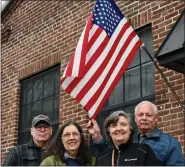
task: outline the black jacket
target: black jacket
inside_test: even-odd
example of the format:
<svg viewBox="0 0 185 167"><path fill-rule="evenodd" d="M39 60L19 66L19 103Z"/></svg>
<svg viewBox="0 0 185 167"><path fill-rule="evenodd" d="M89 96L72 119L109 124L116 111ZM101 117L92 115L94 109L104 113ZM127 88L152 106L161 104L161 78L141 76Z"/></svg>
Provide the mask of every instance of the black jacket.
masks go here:
<svg viewBox="0 0 185 167"><path fill-rule="evenodd" d="M163 164L155 155L152 150L148 145L144 144L135 143L132 143L128 144L123 144L119 146L119 150L115 149L113 148L101 153L97 156L96 163L95 165L98 166L112 166L112 154L113 150L115 150L114 153L114 166L162 166Z"/></svg>
<svg viewBox="0 0 185 167"><path fill-rule="evenodd" d="M37 147L35 143L34 143L32 139L31 141L25 144L17 146L11 149L10 150L3 164L3 166L39 166L43 158L42 157L44 156L43 151L45 151L40 148L41 147Z"/></svg>

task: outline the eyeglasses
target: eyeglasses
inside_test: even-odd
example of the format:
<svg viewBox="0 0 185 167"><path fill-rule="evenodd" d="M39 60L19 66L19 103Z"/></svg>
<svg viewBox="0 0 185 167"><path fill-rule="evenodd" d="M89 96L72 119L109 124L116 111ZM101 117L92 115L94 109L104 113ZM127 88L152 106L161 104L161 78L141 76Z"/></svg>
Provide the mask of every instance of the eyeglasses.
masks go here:
<svg viewBox="0 0 185 167"><path fill-rule="evenodd" d="M50 128L50 126L46 125L38 125L34 127L36 131L42 131L40 130L44 129L44 131L48 131Z"/></svg>
<svg viewBox="0 0 185 167"><path fill-rule="evenodd" d="M63 133L62 138L67 139L68 139L72 136L71 135L75 138L77 138L82 134L75 132L71 133L72 134L68 133L64 134Z"/></svg>

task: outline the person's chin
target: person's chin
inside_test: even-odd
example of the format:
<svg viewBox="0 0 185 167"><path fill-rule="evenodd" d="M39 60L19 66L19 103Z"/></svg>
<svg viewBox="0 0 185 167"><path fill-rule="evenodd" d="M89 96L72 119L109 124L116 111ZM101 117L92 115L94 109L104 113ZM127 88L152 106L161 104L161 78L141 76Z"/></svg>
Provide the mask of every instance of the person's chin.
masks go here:
<svg viewBox="0 0 185 167"><path fill-rule="evenodd" d="M142 127L141 130L141 132L145 132L145 133L149 131L149 127Z"/></svg>
<svg viewBox="0 0 185 167"><path fill-rule="evenodd" d="M119 143L124 143L122 142L126 139L124 138L116 138L116 141Z"/></svg>
<svg viewBox="0 0 185 167"><path fill-rule="evenodd" d="M76 152L77 148L75 147L71 148L68 149L72 152Z"/></svg>
<svg viewBox="0 0 185 167"><path fill-rule="evenodd" d="M40 138L39 141L42 142L48 141L48 139L46 138Z"/></svg>

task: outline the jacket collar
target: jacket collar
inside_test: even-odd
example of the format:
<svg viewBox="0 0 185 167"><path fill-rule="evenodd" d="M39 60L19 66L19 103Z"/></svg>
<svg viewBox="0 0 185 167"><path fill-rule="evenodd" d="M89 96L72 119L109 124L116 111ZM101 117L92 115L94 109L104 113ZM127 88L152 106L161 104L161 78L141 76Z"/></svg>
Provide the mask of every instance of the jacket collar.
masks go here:
<svg viewBox="0 0 185 167"><path fill-rule="evenodd" d="M119 145L119 151L125 150L126 149L132 145L132 143L127 143Z"/></svg>
<svg viewBox="0 0 185 167"><path fill-rule="evenodd" d="M145 134L144 135L148 138L158 138L159 137L161 132L159 128L158 130L157 126L154 130ZM138 134L139 135L140 135L139 131Z"/></svg>
<svg viewBox="0 0 185 167"><path fill-rule="evenodd" d="M37 146L34 142L32 138L28 143L28 146L31 147L37 147Z"/></svg>
<svg viewBox="0 0 185 167"><path fill-rule="evenodd" d="M131 146L133 142L132 141L132 137L133 133L132 133L128 141L126 141L128 142L120 145L119 146L119 150L123 150L129 147L130 147L130 144Z"/></svg>

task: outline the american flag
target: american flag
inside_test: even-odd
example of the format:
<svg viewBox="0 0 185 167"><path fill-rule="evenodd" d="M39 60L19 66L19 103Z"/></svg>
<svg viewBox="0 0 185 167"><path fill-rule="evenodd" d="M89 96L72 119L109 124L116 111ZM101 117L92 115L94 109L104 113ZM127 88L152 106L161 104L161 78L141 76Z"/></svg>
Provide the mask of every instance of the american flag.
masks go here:
<svg viewBox="0 0 185 167"><path fill-rule="evenodd" d="M84 108L88 113L90 119L95 119L112 92L135 55L138 49L142 44L142 42L119 9L114 0L97 0L92 13L83 31L76 47L76 49L69 62L65 70L61 80L62 88L71 96L84 107Z"/></svg>

